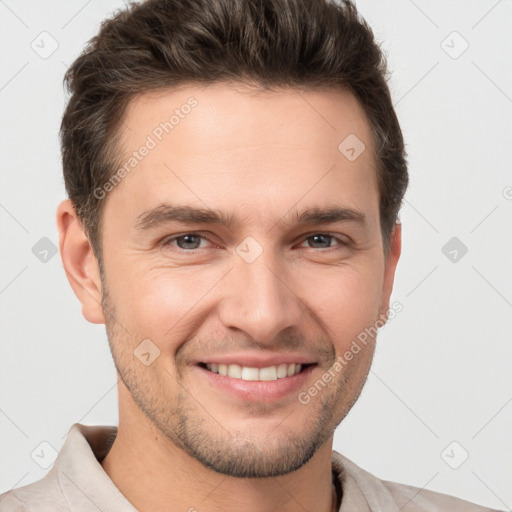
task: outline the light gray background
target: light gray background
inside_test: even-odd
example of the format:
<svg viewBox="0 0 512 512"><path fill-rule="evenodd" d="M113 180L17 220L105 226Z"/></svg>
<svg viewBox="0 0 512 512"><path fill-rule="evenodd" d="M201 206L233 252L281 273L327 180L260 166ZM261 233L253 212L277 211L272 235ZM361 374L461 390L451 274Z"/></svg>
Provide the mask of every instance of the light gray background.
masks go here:
<svg viewBox="0 0 512 512"><path fill-rule="evenodd" d="M392 76L390 84L408 148L411 181L402 212L403 244L392 300L402 303L404 310L382 329L372 370L362 396L336 433L334 448L379 477L456 495L494 508L512 509L512 343L510 337L512 322L512 66L512 0L492 0L362 0L356 2L387 53ZM44 441L59 450L72 423L117 424L116 376L103 326L88 324L68 283L58 254L43 263L31 250L43 236L58 244L55 210L64 193L57 134L65 100L62 84L63 74L88 39L98 31L100 21L124 2L111 0L33 1L0 0L0 109L0 180L1 265L0 284L1 343L0 348L0 492L35 481L47 473L30 456ZM441 249L454 236L469 249L453 263ZM37 54L51 51L54 38L59 47L50 56ZM450 468L460 463L467 451L470 457L457 469ZM42 445L50 462L52 449Z"/></svg>

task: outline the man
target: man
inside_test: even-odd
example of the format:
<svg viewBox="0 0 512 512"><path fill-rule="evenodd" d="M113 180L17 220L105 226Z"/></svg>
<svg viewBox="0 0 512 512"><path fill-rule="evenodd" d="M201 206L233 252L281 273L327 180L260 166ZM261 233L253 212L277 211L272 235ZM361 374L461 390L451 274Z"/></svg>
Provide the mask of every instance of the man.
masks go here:
<svg viewBox="0 0 512 512"><path fill-rule="evenodd" d="M385 80L386 66L371 31L348 0L340 5L323 0L151 0L130 7L107 22L66 74L71 96L62 123L63 166L68 197L57 210L61 255L66 272L87 321L105 324L119 379L119 427L73 425L55 464L43 479L0 496L0 510L67 511L317 511L489 511L457 498L377 479L332 449L333 432L357 400L370 369L376 341L376 329L388 319L395 270L401 252L401 227L397 217L408 182L404 144Z"/></svg>

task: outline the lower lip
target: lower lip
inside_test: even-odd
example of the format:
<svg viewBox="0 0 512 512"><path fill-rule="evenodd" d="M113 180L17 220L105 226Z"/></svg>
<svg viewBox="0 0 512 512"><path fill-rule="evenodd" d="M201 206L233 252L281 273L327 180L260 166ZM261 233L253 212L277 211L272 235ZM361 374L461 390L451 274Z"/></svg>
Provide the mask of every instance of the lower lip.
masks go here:
<svg viewBox="0 0 512 512"><path fill-rule="evenodd" d="M205 378L209 379L210 383L218 388L244 400L256 402L274 402L285 398L293 394L297 395L309 375L316 365L310 365L299 373L290 377L286 377L271 381L246 381L242 379L233 378L212 372L200 366L196 366Z"/></svg>

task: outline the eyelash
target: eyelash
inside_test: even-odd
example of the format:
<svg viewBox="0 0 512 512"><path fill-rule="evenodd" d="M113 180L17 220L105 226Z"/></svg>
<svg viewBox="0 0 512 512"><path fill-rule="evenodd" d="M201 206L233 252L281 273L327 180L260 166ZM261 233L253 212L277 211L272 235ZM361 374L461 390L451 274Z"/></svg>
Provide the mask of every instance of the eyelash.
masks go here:
<svg viewBox="0 0 512 512"><path fill-rule="evenodd" d="M193 232L188 232L178 235L173 235L172 237L168 237L162 240L161 245L165 247L171 246L183 253L196 253L202 250L201 248L191 249L182 249L178 247L170 245L176 240L187 236L191 236L198 237L204 240L208 240L208 238L200 234ZM339 247L350 247L351 243L340 238L332 234L328 233L321 232L317 232L312 234L305 237L301 243L303 243L312 238L319 235L329 237L333 240L337 241ZM326 252L332 250L336 250L336 246L332 247L322 248L308 248L314 251L319 251Z"/></svg>

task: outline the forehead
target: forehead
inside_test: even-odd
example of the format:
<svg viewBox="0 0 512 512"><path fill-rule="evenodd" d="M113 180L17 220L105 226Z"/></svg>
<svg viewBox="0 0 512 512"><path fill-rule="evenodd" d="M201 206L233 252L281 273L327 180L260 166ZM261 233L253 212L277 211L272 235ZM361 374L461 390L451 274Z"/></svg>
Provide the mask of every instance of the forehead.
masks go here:
<svg viewBox="0 0 512 512"><path fill-rule="evenodd" d="M109 202L136 213L166 202L218 207L225 202L256 215L289 208L301 201L316 203L342 201L348 206L372 208L377 206L376 167L371 129L363 108L354 96L346 91L308 91L291 88L269 91L247 86L217 83L209 86L191 85L144 94L131 101L126 110L120 133L118 170L124 168L123 177L110 193Z"/></svg>
<svg viewBox="0 0 512 512"><path fill-rule="evenodd" d="M321 145L325 148L337 148L339 142L348 134L355 134L368 146L372 146L370 127L364 109L354 95L347 90L304 90L287 87L274 90L264 90L244 84L213 83L207 86L194 84L182 85L174 89L165 89L140 95L131 100L127 106L121 130L121 140L128 148L136 147L142 134L149 135L161 146L174 136L199 138L205 135L204 145L196 148L211 151L216 146L237 146L252 143L274 145L284 142L298 146L305 144L310 148Z"/></svg>

